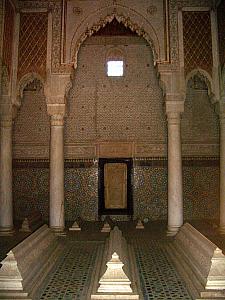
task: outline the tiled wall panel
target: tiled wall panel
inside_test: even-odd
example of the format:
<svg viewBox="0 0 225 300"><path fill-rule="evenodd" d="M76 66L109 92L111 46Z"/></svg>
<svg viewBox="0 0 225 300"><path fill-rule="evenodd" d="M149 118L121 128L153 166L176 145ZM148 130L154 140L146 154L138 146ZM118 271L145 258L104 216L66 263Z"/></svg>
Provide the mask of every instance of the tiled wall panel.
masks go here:
<svg viewBox="0 0 225 300"><path fill-rule="evenodd" d="M219 214L219 164L217 160L201 161L184 161L183 171L184 207L184 219L217 219ZM133 171L133 187L134 217L147 218L150 220L158 220L167 219L167 161L161 163L153 163L146 165L135 165ZM38 163L28 166L22 165L14 167L13 176L13 190L15 219L21 219L30 211L36 207L40 210L45 220L48 220L49 202L49 168L48 164L43 166ZM81 216L85 220L98 220L98 169L96 166L80 167L65 167L65 215L66 221L73 221L77 216Z"/></svg>

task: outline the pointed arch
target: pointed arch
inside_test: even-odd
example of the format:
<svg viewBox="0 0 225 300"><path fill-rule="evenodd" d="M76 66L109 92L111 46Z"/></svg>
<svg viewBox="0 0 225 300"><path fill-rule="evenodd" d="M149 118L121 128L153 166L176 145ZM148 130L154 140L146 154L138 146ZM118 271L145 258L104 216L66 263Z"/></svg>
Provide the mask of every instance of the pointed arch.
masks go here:
<svg viewBox="0 0 225 300"><path fill-rule="evenodd" d="M160 57L160 50L159 41L155 30L151 24L146 18L135 11L129 8L121 6L115 7L114 5L110 7L105 7L93 13L88 16L82 21L77 29L74 33L71 43L70 50L70 59L76 70L77 64L77 55L80 47L83 42L90 36L96 32L101 28L106 26L106 24L111 22L114 18L120 23L129 28L138 35L144 38L148 42L151 47L153 54L154 64L156 64Z"/></svg>
<svg viewBox="0 0 225 300"><path fill-rule="evenodd" d="M212 104L214 105L216 101L215 96L212 89L213 85L212 77L209 74L209 73L204 70L200 68L196 68L187 74L186 79L186 87L187 89L188 82L193 78L196 76L197 76L206 84L208 92L208 95Z"/></svg>
<svg viewBox="0 0 225 300"><path fill-rule="evenodd" d="M44 79L37 73L35 73L31 72L33 73L28 73L22 77L17 86L17 95L19 107L21 104L21 100L23 97L24 90L26 87L28 85L32 83L36 80L38 80L41 84L44 89L44 83L45 85Z"/></svg>

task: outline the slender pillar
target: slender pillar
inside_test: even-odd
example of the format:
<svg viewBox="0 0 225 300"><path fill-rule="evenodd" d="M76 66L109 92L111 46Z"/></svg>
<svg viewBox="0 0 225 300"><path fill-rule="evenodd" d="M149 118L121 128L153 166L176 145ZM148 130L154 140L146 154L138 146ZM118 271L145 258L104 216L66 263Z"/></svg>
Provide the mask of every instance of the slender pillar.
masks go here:
<svg viewBox="0 0 225 300"><path fill-rule="evenodd" d="M220 114L220 219L219 230L220 234L225 234L225 112L224 114Z"/></svg>
<svg viewBox="0 0 225 300"><path fill-rule="evenodd" d="M50 226L54 231L59 233L64 231L65 224L64 217L64 140L63 136L64 126L64 122L63 115L59 114L54 114L56 115L51 115L51 131L50 154Z"/></svg>
<svg viewBox="0 0 225 300"><path fill-rule="evenodd" d="M181 144L180 121L180 112L167 112L168 128L168 226L167 235L172 236L176 234L183 223L183 198L182 175L182 167Z"/></svg>
<svg viewBox="0 0 225 300"><path fill-rule="evenodd" d="M0 235L11 235L13 232L13 212L12 189L12 117L8 116L2 116L1 123L1 128L0 137L1 141L0 158Z"/></svg>

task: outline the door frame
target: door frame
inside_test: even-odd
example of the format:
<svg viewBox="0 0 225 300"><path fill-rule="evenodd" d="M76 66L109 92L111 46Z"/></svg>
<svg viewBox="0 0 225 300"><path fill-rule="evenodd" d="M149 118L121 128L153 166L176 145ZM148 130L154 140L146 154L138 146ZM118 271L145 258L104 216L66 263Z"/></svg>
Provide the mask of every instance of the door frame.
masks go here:
<svg viewBox="0 0 225 300"><path fill-rule="evenodd" d="M98 214L99 216L104 215L133 215L133 204L132 183L132 170L133 166L132 159L130 158L99 158L98 177L98 197L99 201L98 210ZM107 163L123 163L127 165L127 208L125 209L106 209L105 206L104 184L104 165Z"/></svg>

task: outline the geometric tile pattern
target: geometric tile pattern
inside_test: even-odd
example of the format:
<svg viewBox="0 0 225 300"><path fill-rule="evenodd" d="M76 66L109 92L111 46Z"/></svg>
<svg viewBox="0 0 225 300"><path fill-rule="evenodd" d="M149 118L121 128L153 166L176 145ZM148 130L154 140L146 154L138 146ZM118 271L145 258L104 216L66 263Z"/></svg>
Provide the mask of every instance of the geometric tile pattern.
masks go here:
<svg viewBox="0 0 225 300"><path fill-rule="evenodd" d="M140 279L144 297L144 300L156 300L183 299L187 300L192 299L184 283L177 272L173 265L167 256L162 242L155 240L142 239L136 238L133 242L137 265L138 266Z"/></svg>
<svg viewBox="0 0 225 300"><path fill-rule="evenodd" d="M42 300L49 299L56 300L60 299L71 300L82 300L87 299L87 294L88 288L90 283L94 265L101 242L92 242L70 242L68 243L62 258L57 266L56 270L52 273L50 278L48 278L48 282L42 291L40 299Z"/></svg>
<svg viewBox="0 0 225 300"><path fill-rule="evenodd" d="M189 161L183 160L183 186L184 208L184 215L185 219L194 219L198 218L209 219L214 219L218 217L219 209L219 168L218 161L202 161L205 165L200 165L200 161L194 160ZM18 166L14 166L13 173L14 219L23 219L26 213L34 209L38 209L41 213L44 220L48 220L49 214L49 166L42 166L42 163L37 161L31 167L24 165ZM135 166L133 172L133 194L134 216L143 218L147 217L151 220L162 220L167 218L167 167L139 166ZM64 204L66 221L74 221L77 217L81 217L86 220L98 220L98 171L97 167L92 167L80 168L75 164L73 168L65 168L65 202ZM215 162L215 165L211 164Z"/></svg>
<svg viewBox="0 0 225 300"><path fill-rule="evenodd" d="M13 40L14 24L14 10L12 6L10 1L5 1L5 8L4 25L3 44L3 54L2 52L3 58L3 64L7 66L8 72L10 76L11 71L12 57L12 44Z"/></svg>
<svg viewBox="0 0 225 300"><path fill-rule="evenodd" d="M163 99L161 89L160 89L152 58L152 53L151 49L144 39L131 36L125 36L122 44L119 36L107 37L107 44L102 36L96 36L89 39L81 46L78 57L78 67L76 70L76 77L73 81L73 85L68 99L69 113L65 123L65 144L85 142L114 141L142 141L164 143L166 142L166 120L163 108ZM111 49L114 45L118 45L119 49L126 54L125 67L125 77L114 79L106 77L105 62L108 49ZM95 58L93 61L93 52Z"/></svg>
<svg viewBox="0 0 225 300"><path fill-rule="evenodd" d="M140 217L145 218L147 217L152 220L156 220L158 219L162 220L167 218L167 167L161 167L135 166L133 172L133 187L134 213L135 217L139 218Z"/></svg>
<svg viewBox="0 0 225 300"><path fill-rule="evenodd" d="M86 220L98 220L98 170L96 167L80 168L75 167L73 168L65 168L65 217L67 221L74 221L78 216Z"/></svg>
<svg viewBox="0 0 225 300"><path fill-rule="evenodd" d="M18 72L18 79L30 72L36 72L44 78L45 77L46 69L47 43L48 13L22 13L20 19L19 49Z"/></svg>
<svg viewBox="0 0 225 300"><path fill-rule="evenodd" d="M189 12L183 12L183 29L184 49L184 53L185 73L188 74L192 70L198 67L202 68L210 74L212 73L212 67L213 63L212 56L211 26L210 12L205 11L199 12L193 12L187 11Z"/></svg>

